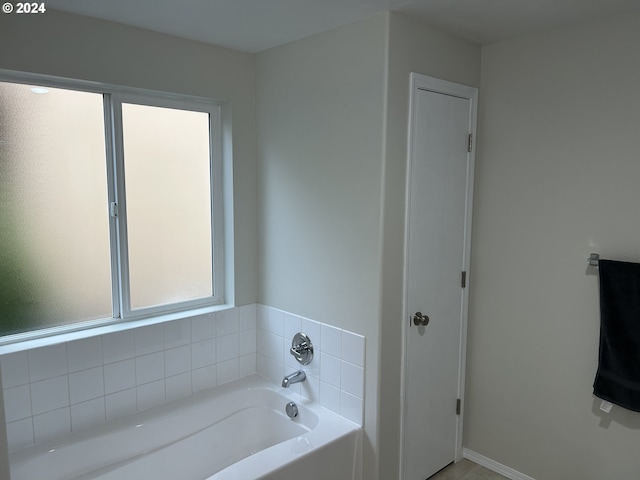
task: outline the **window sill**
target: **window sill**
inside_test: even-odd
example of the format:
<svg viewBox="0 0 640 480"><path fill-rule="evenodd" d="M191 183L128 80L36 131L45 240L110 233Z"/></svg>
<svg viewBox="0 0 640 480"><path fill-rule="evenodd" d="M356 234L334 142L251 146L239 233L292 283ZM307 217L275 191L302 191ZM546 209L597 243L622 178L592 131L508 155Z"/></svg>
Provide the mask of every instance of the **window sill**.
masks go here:
<svg viewBox="0 0 640 480"><path fill-rule="evenodd" d="M233 305L223 304L167 314L131 321L119 321L114 319L114 323L106 324L104 320L91 322L97 324L92 327L87 326L89 322L83 324L84 328L79 325L70 325L21 334L7 336L6 339L0 337L0 356L17 352L54 345L116 332L124 331L171 321L231 309Z"/></svg>

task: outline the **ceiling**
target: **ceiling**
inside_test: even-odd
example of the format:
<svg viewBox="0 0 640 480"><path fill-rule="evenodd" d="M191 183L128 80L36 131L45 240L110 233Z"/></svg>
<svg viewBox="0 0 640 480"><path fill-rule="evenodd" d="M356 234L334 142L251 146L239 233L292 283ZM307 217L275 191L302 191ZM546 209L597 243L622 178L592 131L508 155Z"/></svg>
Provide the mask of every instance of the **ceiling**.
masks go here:
<svg viewBox="0 0 640 480"><path fill-rule="evenodd" d="M48 8L104 19L242 51L254 53L353 22L384 11L393 10L417 16L427 24L480 44L487 44L563 25L609 15L640 12L640 1L636 0L46 0Z"/></svg>

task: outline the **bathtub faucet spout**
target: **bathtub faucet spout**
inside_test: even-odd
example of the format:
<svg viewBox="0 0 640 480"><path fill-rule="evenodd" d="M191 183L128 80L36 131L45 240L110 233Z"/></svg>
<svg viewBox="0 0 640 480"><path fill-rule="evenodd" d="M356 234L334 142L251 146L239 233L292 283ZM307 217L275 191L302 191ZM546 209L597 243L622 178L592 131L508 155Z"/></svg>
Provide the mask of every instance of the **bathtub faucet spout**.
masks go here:
<svg viewBox="0 0 640 480"><path fill-rule="evenodd" d="M292 384L301 382L305 380L306 379L306 375L304 371L303 370L299 370L297 371L284 377L282 383L282 387L287 388Z"/></svg>

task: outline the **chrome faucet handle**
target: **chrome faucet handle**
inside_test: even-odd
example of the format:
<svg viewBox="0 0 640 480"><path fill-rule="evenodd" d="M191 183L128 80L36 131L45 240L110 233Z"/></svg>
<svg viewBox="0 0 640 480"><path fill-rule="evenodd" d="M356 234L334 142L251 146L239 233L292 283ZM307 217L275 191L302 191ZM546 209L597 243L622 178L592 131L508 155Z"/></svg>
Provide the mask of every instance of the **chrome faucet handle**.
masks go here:
<svg viewBox="0 0 640 480"><path fill-rule="evenodd" d="M298 345L296 346L292 346L290 349L290 354L294 356L297 361L301 363L303 359L302 355L304 350L302 345Z"/></svg>
<svg viewBox="0 0 640 480"><path fill-rule="evenodd" d="M295 345L290 348L290 353L295 357L298 362L302 363L304 359L304 355L309 351L309 345L304 341L300 343Z"/></svg>
<svg viewBox="0 0 640 480"><path fill-rule="evenodd" d="M300 364L304 365L308 365L312 361L313 357L313 346L310 339L306 334L299 332L293 337L292 344L290 349L290 353Z"/></svg>

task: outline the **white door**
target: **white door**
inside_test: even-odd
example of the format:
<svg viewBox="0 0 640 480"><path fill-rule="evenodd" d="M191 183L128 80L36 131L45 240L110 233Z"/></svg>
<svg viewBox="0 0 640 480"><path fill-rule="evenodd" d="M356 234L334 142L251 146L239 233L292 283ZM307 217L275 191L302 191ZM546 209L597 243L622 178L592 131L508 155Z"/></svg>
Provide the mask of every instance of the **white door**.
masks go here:
<svg viewBox="0 0 640 480"><path fill-rule="evenodd" d="M457 411L457 399L462 399L464 355L466 340L466 290L463 286L463 273L468 267L473 157L469 150L470 135L475 130L476 89L413 74L408 179L407 242L405 260L405 323L403 427L403 480L424 480L461 456L461 418Z"/></svg>

